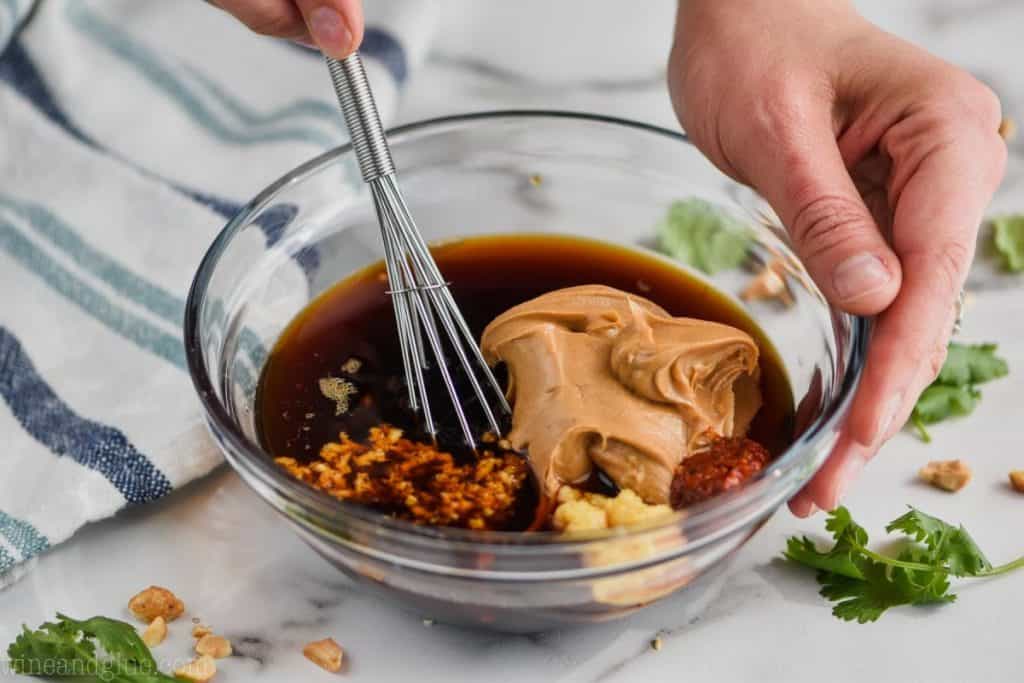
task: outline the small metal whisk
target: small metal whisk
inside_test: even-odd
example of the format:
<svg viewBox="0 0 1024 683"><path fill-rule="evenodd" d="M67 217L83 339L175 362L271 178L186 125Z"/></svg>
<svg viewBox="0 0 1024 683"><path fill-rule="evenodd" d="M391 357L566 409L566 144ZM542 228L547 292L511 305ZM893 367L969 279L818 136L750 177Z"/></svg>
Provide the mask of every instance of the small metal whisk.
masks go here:
<svg viewBox="0 0 1024 683"><path fill-rule="evenodd" d="M463 367L492 432L500 437L499 423L478 374L482 375L495 397L498 408L507 415L511 410L499 384L485 361L477 344L413 219L399 188L391 154L363 65L357 52L343 60L326 59L363 179L370 186L382 235L389 287L399 338L410 405L416 411L422 409L426 429L436 440L437 426L428 398L426 375L428 364L424 338L431 351L453 405L457 419L467 445L475 449L477 444L464 405L460 399L452 372L445 360L445 340Z"/></svg>

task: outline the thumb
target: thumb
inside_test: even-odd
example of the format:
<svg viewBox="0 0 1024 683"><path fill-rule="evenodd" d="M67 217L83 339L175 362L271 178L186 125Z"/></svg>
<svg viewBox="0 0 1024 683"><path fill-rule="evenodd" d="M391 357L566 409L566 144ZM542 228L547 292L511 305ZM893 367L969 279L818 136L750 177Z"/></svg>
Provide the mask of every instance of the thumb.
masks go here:
<svg viewBox="0 0 1024 683"><path fill-rule="evenodd" d="M357 49L363 38L363 14L360 0L295 0L308 28L311 37L323 53L337 59L344 59Z"/></svg>
<svg viewBox="0 0 1024 683"><path fill-rule="evenodd" d="M772 135L770 144L747 145L748 163L735 159L744 175L774 208L787 228L796 249L811 276L830 302L848 312L859 315L873 315L885 310L897 295L901 284L900 263L856 188L843 160L831 126L826 123L817 126L805 122L797 131Z"/></svg>

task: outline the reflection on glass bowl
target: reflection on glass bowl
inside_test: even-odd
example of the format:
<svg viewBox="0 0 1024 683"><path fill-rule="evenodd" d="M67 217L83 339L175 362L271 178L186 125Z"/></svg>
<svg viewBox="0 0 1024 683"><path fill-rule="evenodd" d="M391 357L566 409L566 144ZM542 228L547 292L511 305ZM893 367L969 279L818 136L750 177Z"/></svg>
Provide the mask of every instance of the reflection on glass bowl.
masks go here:
<svg viewBox="0 0 1024 683"><path fill-rule="evenodd" d="M566 539L552 533L519 534L419 527L331 498L287 476L258 445L254 409L255 385L268 350L292 318L327 287L383 257L373 206L348 146L333 150L292 171L256 197L219 235L199 268L186 306L185 341L191 374L213 434L229 462L249 486L286 517L300 535L322 556L366 587L434 619L522 632L620 617L685 587L687 598L698 603L735 550L820 467L833 444L864 364L868 323L830 308L786 245L772 213L754 194L723 177L681 135L641 124L581 114L516 111L450 117L403 127L392 132L394 154L407 200L427 240L435 242L491 233L570 233L636 247L651 245L655 226L674 199L694 197L715 203L753 233L752 259L762 264L780 262L793 302L787 308L768 300L745 303L748 313L777 348L798 403L796 439L788 449L747 486L643 528L619 529ZM734 296L749 284L751 274L727 269L705 279L718 290Z"/></svg>

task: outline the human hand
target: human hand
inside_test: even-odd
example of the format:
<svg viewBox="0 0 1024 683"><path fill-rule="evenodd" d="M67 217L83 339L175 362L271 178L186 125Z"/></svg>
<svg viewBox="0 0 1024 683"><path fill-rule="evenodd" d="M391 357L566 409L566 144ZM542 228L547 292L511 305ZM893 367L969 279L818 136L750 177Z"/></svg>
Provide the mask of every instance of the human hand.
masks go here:
<svg viewBox="0 0 1024 683"><path fill-rule="evenodd" d="M318 48L325 54L342 60L356 50L362 40L364 24L361 0L208 0L214 5L233 15L254 31L260 34L289 39Z"/></svg>
<svg viewBox="0 0 1024 683"><path fill-rule="evenodd" d="M669 72L669 85L678 117L694 143L724 172L759 191L778 213L807 269L829 301L852 314L877 316L864 376L836 448L818 474L789 503L799 517L836 506L846 488L883 443L903 427L921 390L939 373L955 317L955 300L966 278L983 213L1003 174L1007 150L999 135L1000 103L994 94L968 74L864 21L847 0L681 0Z"/></svg>

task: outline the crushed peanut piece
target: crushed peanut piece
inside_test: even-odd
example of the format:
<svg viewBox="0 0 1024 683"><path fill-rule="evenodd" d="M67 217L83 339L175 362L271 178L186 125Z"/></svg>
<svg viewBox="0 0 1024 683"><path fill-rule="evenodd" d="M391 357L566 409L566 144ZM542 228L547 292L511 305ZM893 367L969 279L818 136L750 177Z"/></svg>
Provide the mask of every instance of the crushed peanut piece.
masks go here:
<svg viewBox="0 0 1024 683"><path fill-rule="evenodd" d="M1010 118L1004 118L1001 122L998 131L1001 137L1008 142L1014 139L1017 131L1016 122Z"/></svg>
<svg viewBox="0 0 1024 683"><path fill-rule="evenodd" d="M485 449L473 462L458 465L451 454L439 450L435 445L416 442L403 438L401 430L384 425L370 429L367 444L355 443L344 433L340 435L340 441L323 445L318 458L305 464L288 457L275 458L275 462L296 478L338 499L369 505L395 517L423 524L453 526L474 529L499 529L515 517L519 492L527 490L528 466L523 458L510 453L497 455Z"/></svg>
<svg viewBox="0 0 1024 683"><path fill-rule="evenodd" d="M434 621L431 619L424 619L423 618L422 623L425 627L430 627L434 625Z"/></svg>
<svg viewBox="0 0 1024 683"><path fill-rule="evenodd" d="M919 471L920 478L931 485L950 492L958 491L968 484L972 476L971 470L967 464L960 460L953 460L949 461L931 461Z"/></svg>
<svg viewBox="0 0 1024 683"><path fill-rule="evenodd" d="M543 182L543 177L539 174L532 174L529 178L530 184L535 187L539 187Z"/></svg>
<svg viewBox="0 0 1024 683"><path fill-rule="evenodd" d="M344 379L335 377L325 377L320 379L318 383L321 393L330 400L335 402L335 416L342 415L349 411L352 396L357 392L356 387L350 382Z"/></svg>
<svg viewBox="0 0 1024 683"><path fill-rule="evenodd" d="M786 280L785 262L778 258L768 262L740 294L740 298L744 301L775 299L785 306L790 308L795 302Z"/></svg>
<svg viewBox="0 0 1024 683"><path fill-rule="evenodd" d="M343 363L341 367L342 371L348 374L357 374L362 367L362 361L355 357L351 357Z"/></svg>
<svg viewBox="0 0 1024 683"><path fill-rule="evenodd" d="M174 676L196 683L205 683L213 679L216 674L216 664L214 659L207 655L202 655L185 665L174 670Z"/></svg>
<svg viewBox="0 0 1024 683"><path fill-rule="evenodd" d="M655 651L661 651L663 643L661 637L657 636L652 640L650 644L651 648Z"/></svg>
<svg viewBox="0 0 1024 683"><path fill-rule="evenodd" d="M192 637L198 639L199 639L213 632L208 626L195 622L196 624L192 630Z"/></svg>
<svg viewBox="0 0 1024 683"><path fill-rule="evenodd" d="M208 655L216 659L226 658L232 654L232 647L230 642L225 638L211 633L207 633L197 640L195 647L195 651L201 655Z"/></svg>
<svg viewBox="0 0 1024 683"><path fill-rule="evenodd" d="M167 635L167 624L163 616L156 616L149 624L142 634L141 638L146 645L151 648L161 644L165 639Z"/></svg>
<svg viewBox="0 0 1024 683"><path fill-rule="evenodd" d="M1017 492L1024 493L1024 470L1017 470L1009 472L1009 479L1012 486Z"/></svg>
<svg viewBox="0 0 1024 683"><path fill-rule="evenodd" d="M344 655L344 651L333 638L327 638L321 640L308 643L303 649L303 653L305 657L327 671L334 672L340 671Z"/></svg>
<svg viewBox="0 0 1024 683"><path fill-rule="evenodd" d="M622 489L614 499L600 494L581 492L569 486L564 486L558 491L557 504L552 520L552 525L557 531L573 532L605 529L636 524L654 519L672 513L671 508L665 505L648 505L633 490Z"/></svg>
<svg viewBox="0 0 1024 683"><path fill-rule="evenodd" d="M151 622L158 616L162 617L167 621L172 621L180 616L184 611L184 604L170 590L157 586L150 586L131 598L128 605L131 612L138 618L147 623Z"/></svg>

